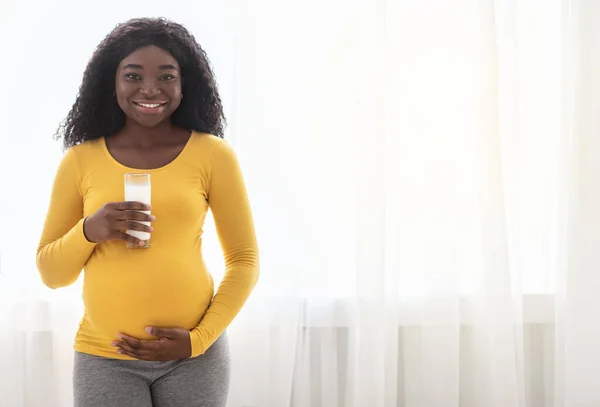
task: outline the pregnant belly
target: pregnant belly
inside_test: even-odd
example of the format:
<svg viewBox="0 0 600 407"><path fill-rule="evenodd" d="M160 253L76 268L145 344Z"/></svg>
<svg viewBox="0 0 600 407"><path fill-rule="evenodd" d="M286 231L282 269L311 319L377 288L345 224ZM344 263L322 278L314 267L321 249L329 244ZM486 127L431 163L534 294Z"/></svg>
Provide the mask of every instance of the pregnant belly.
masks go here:
<svg viewBox="0 0 600 407"><path fill-rule="evenodd" d="M83 296L86 314L94 329L101 336L113 338L120 332L142 339L152 338L144 331L146 326L173 327L181 327L191 329L198 324L211 301L214 289L211 277L203 270L155 271L147 270L124 272L116 279L108 273L86 273Z"/></svg>

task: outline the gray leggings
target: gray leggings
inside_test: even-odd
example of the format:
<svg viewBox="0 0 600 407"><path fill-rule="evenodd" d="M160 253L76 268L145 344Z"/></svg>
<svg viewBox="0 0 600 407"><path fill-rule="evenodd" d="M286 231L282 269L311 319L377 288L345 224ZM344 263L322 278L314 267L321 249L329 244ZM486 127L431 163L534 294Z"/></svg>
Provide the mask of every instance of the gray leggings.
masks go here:
<svg viewBox="0 0 600 407"><path fill-rule="evenodd" d="M155 362L136 360L121 360L101 357L75 352L73 383L74 387L74 407L225 407L229 388L230 363L228 341L224 333L202 356L181 361Z"/></svg>

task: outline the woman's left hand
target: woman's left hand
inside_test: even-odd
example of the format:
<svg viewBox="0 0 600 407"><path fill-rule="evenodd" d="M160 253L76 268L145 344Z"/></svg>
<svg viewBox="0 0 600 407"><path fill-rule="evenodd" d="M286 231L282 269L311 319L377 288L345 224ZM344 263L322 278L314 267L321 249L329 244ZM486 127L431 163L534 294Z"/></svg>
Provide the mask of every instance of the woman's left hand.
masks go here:
<svg viewBox="0 0 600 407"><path fill-rule="evenodd" d="M117 353L125 354L137 359L151 361L165 361L186 359L191 356L191 347L190 332L183 328L167 328L149 327L145 330L150 334L159 338L154 340L139 340L128 335L124 334L120 334L118 340L112 342L112 346L117 347Z"/></svg>

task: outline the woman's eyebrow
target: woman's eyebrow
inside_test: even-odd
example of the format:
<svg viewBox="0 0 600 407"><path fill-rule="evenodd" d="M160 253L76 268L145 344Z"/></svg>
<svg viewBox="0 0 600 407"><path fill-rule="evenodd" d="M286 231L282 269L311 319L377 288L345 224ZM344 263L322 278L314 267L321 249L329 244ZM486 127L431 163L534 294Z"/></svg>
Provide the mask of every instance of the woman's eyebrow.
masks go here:
<svg viewBox="0 0 600 407"><path fill-rule="evenodd" d="M138 64L128 64L124 66L123 69L131 68L136 69L143 69L143 66Z"/></svg>

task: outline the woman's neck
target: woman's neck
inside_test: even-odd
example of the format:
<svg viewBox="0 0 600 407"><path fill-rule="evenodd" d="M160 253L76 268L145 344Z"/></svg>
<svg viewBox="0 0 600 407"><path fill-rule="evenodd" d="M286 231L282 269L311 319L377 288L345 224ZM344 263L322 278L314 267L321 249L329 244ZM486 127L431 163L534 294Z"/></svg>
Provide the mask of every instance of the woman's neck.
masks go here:
<svg viewBox="0 0 600 407"><path fill-rule="evenodd" d="M141 147L151 147L164 142L176 129L174 125L170 121L166 121L154 127L150 128L144 127L130 120L127 120L124 126L116 135L120 142Z"/></svg>

